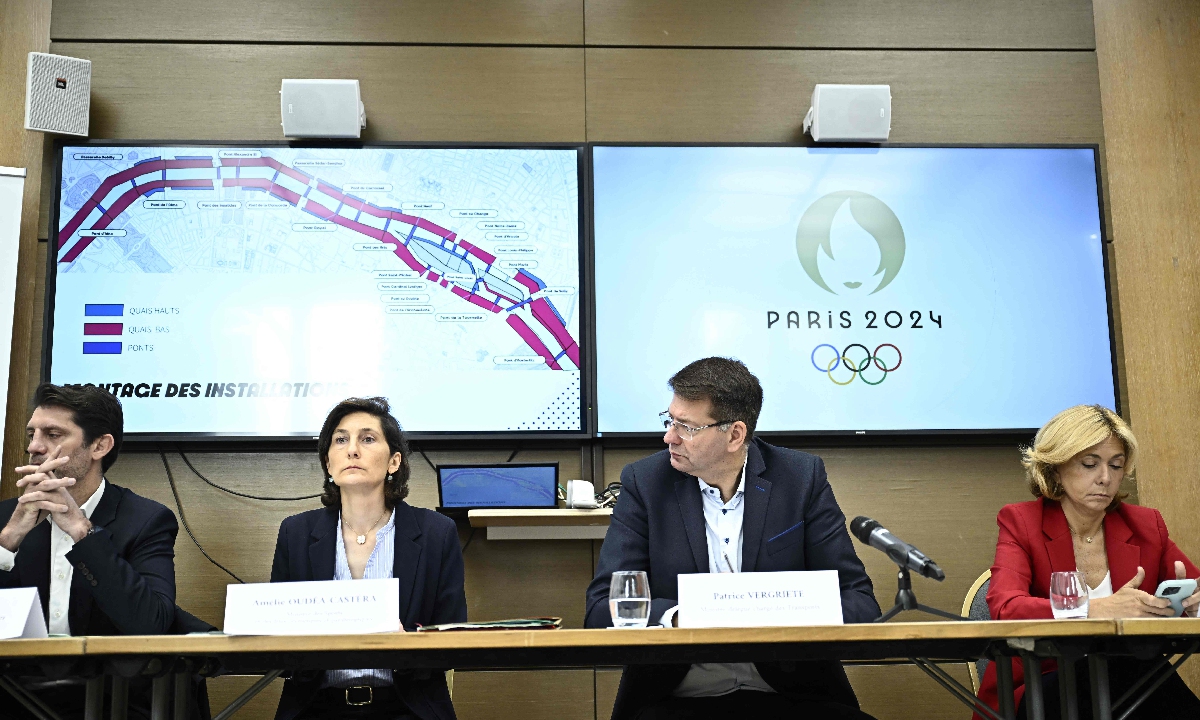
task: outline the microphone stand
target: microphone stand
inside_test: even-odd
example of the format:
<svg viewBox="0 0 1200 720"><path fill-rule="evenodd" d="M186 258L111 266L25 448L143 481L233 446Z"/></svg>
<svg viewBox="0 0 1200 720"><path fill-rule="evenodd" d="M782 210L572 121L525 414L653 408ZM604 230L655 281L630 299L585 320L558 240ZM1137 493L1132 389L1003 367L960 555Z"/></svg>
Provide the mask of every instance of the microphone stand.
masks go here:
<svg viewBox="0 0 1200 720"><path fill-rule="evenodd" d="M890 620L902 611L917 610L940 617L958 621L964 621L968 618L919 603L912 588L910 571L907 566L898 566L898 590L895 600L895 605L888 611L874 621L881 623Z"/></svg>

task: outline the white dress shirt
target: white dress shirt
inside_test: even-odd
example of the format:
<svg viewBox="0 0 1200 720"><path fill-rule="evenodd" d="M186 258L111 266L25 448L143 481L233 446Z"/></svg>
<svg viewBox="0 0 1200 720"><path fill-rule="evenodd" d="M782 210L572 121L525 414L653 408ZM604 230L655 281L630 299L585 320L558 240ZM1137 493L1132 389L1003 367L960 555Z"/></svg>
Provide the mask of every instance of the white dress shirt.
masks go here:
<svg viewBox="0 0 1200 720"><path fill-rule="evenodd" d="M742 561L744 493L746 461L744 461L740 480L736 491L727 503L722 502L720 490L697 478L702 496L708 551L708 572L740 572ZM757 671L753 663L694 663L681 683L673 690L672 695L678 697L708 697L724 695L740 690L774 692ZM678 606L664 613L663 624L670 625L677 610Z"/></svg>
<svg viewBox="0 0 1200 720"><path fill-rule="evenodd" d="M375 545L365 567L362 579L389 579L393 577L395 546L393 538L395 513L394 508L390 517L384 527L377 531ZM345 687L369 685L377 687L393 684L392 669L346 669L326 671L321 687ZM341 517L339 512L337 535L334 580L353 580L345 548Z"/></svg>
<svg viewBox="0 0 1200 720"><path fill-rule="evenodd" d="M52 635L71 635L69 623L70 591L74 568L66 556L75 544L74 540L54 522L47 518L51 526L51 551L48 632ZM106 488L106 481L103 477L101 484L80 508L84 515L89 519L100 501ZM11 571L15 565L16 554L0 546L0 570Z"/></svg>

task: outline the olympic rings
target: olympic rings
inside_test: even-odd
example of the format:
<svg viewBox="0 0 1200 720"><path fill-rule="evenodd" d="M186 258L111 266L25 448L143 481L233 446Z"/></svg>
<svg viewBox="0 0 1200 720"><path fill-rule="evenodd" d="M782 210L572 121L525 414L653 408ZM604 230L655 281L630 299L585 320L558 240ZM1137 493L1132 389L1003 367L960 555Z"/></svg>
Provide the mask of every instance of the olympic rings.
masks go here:
<svg viewBox="0 0 1200 720"><path fill-rule="evenodd" d="M881 384L889 374L899 368L903 358L900 350L894 344L884 343L877 346L873 353L865 345L858 343L849 344L840 352L831 344L823 343L816 346L810 355L810 362L818 372L824 372L834 384L843 386L848 385L857 377L867 384L872 386ZM830 348L836 355L823 367L816 362L815 355L822 348ZM890 348L897 355L895 364L889 367L880 355L880 350L885 347ZM840 365L850 372L849 380L841 381L835 378L833 373ZM868 380L865 371L872 366L883 372L877 381ZM857 362L849 357L851 349L856 347L862 349L866 355L861 361Z"/></svg>

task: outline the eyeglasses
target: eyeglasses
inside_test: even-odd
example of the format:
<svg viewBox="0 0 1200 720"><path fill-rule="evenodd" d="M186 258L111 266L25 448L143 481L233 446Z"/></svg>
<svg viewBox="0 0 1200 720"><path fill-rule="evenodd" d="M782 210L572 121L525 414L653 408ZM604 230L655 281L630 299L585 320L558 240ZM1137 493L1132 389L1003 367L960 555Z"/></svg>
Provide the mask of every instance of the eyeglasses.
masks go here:
<svg viewBox="0 0 1200 720"><path fill-rule="evenodd" d="M679 435L690 440L699 432L707 428L728 425L736 421L733 420L724 420L701 426L691 426L673 419L670 415L668 411L663 411L658 415L662 420L664 429L669 431L673 426Z"/></svg>

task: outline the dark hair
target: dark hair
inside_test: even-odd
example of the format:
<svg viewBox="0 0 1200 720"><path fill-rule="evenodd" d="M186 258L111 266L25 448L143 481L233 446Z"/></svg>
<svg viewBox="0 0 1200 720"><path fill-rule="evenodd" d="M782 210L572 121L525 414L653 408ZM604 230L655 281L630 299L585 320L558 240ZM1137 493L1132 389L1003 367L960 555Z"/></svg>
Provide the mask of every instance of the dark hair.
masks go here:
<svg viewBox="0 0 1200 720"><path fill-rule="evenodd" d="M114 395L103 389L92 385L56 385L49 383L42 383L35 389L33 407L60 407L72 412L72 421L82 429L84 443L89 444L105 434L113 436L114 445L101 460L102 472L106 472L116 462L123 440L123 411L120 402Z"/></svg>
<svg viewBox="0 0 1200 720"><path fill-rule="evenodd" d="M334 433L342 419L351 414L361 412L378 418L391 455L398 452L402 455L400 467L384 482L384 500L387 508L392 509L409 494L408 481L410 474L409 453L407 441L396 419L391 415L388 401L381 397L371 397L365 398L351 397L337 404L330 412L324 422L318 440L318 451L324 477L323 492L320 499L324 506L340 508L340 489L332 480L328 471L328 457Z"/></svg>
<svg viewBox="0 0 1200 720"><path fill-rule="evenodd" d="M732 358L710 357L692 362L669 379L668 385L677 396L689 401L709 400L712 405L712 413L716 421L743 421L747 428L747 440L752 439L763 402L763 390L758 380L741 361Z"/></svg>

